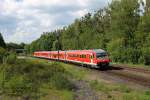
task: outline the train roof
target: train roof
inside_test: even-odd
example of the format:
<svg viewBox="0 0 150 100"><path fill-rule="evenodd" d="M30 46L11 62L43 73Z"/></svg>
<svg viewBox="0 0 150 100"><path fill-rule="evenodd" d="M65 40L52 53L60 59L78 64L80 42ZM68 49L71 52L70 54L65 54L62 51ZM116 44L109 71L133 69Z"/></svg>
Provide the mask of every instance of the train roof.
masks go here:
<svg viewBox="0 0 150 100"><path fill-rule="evenodd" d="M97 53L106 52L105 50L99 49L94 49L93 51Z"/></svg>
<svg viewBox="0 0 150 100"><path fill-rule="evenodd" d="M101 49L92 49L94 50L90 49L92 50L73 50L61 51L60 49L59 52L70 52L73 53L74 52L78 52L91 53L93 52L98 53L107 52L105 50ZM37 51L34 53L48 53L52 52L53 53L58 52L58 51Z"/></svg>
<svg viewBox="0 0 150 100"><path fill-rule="evenodd" d="M35 51L38 52L50 52L48 51Z"/></svg>

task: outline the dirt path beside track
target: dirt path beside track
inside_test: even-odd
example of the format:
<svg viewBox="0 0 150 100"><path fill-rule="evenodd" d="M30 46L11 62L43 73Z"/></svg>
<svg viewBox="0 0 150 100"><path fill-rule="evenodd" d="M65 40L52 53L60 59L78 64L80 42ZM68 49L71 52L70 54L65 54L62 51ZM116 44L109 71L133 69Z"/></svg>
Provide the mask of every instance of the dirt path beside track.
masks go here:
<svg viewBox="0 0 150 100"><path fill-rule="evenodd" d="M100 100L100 99L98 95L95 90L93 90L90 86L87 81L81 80L79 81L78 81L75 83L77 88L75 91L75 100Z"/></svg>
<svg viewBox="0 0 150 100"><path fill-rule="evenodd" d="M96 80L98 79L106 81L111 81L115 83L127 84L128 85L132 87L136 87L149 88L150 90L150 73L146 72L146 73L142 71L136 71L128 69L126 69L118 67L111 67L105 70L93 69L95 68L90 69L85 67L85 70L88 70L90 72L88 76L86 77L90 80ZM78 66L76 67L80 67L82 66Z"/></svg>

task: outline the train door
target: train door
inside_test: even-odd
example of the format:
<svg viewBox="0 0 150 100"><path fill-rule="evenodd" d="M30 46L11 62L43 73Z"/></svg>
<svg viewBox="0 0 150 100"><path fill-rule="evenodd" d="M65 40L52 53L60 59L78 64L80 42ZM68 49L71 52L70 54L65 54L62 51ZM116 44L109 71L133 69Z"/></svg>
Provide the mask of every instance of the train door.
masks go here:
<svg viewBox="0 0 150 100"><path fill-rule="evenodd" d="M94 56L91 52L90 58L91 64L93 64L93 60Z"/></svg>
<svg viewBox="0 0 150 100"><path fill-rule="evenodd" d="M67 52L65 50L64 53L64 60L66 61Z"/></svg>

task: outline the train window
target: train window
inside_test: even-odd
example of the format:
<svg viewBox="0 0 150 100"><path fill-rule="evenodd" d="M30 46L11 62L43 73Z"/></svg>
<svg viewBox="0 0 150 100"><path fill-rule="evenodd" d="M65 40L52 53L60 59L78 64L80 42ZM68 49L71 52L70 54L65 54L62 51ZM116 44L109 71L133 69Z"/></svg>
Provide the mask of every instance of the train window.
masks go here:
<svg viewBox="0 0 150 100"><path fill-rule="evenodd" d="M107 53L105 52L101 52L103 53L97 53L96 56L98 58L103 58L107 56Z"/></svg>
<svg viewBox="0 0 150 100"><path fill-rule="evenodd" d="M80 58L82 58L82 55L80 55Z"/></svg>
<svg viewBox="0 0 150 100"><path fill-rule="evenodd" d="M75 56L76 57L78 57L77 53Z"/></svg>
<svg viewBox="0 0 150 100"><path fill-rule="evenodd" d="M74 57L74 54L69 54L69 57Z"/></svg>
<svg viewBox="0 0 150 100"><path fill-rule="evenodd" d="M78 55L74 54L73 53L72 57L78 57Z"/></svg>
<svg viewBox="0 0 150 100"><path fill-rule="evenodd" d="M82 55L82 58L86 58L86 55Z"/></svg>

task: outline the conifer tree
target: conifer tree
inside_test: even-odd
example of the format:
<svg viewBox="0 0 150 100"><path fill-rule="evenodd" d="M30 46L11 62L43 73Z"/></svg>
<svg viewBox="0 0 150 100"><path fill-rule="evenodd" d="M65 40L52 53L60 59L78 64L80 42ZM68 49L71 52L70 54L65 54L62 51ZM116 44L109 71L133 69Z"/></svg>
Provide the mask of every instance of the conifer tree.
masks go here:
<svg viewBox="0 0 150 100"><path fill-rule="evenodd" d="M0 47L1 47L5 48L6 46L6 45L3 38L1 32L0 34Z"/></svg>

